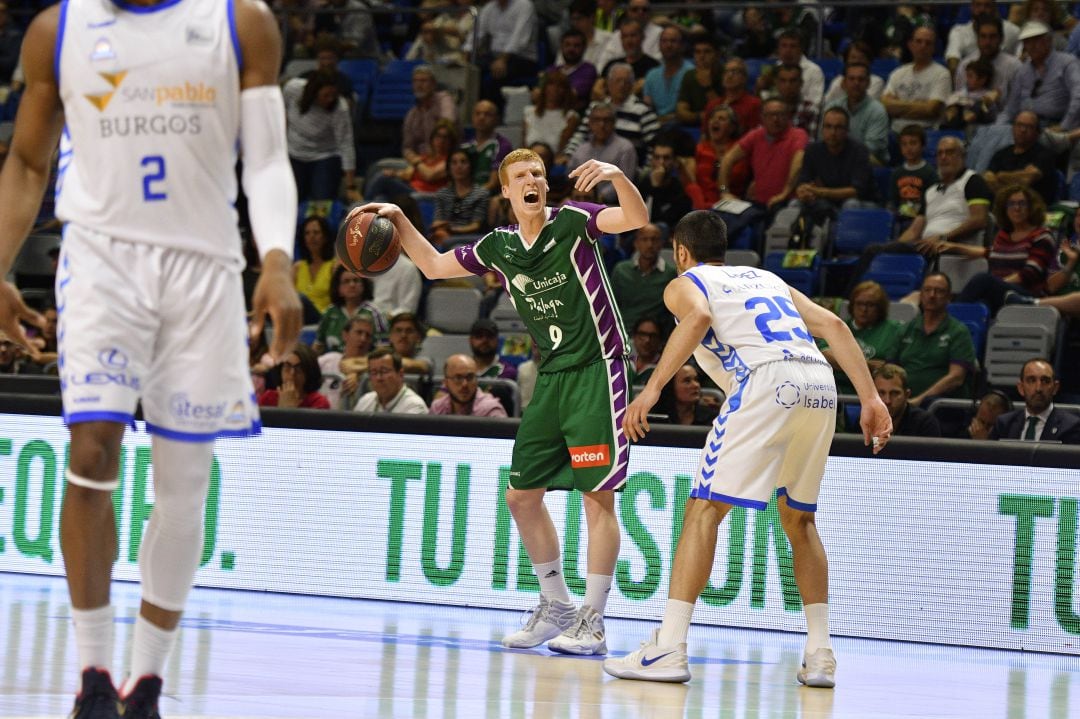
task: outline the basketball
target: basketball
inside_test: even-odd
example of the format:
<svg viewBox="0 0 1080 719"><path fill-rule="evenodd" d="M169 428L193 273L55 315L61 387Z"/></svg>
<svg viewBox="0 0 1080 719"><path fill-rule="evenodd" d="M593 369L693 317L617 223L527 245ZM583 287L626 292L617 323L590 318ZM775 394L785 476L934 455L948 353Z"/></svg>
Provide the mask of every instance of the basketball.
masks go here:
<svg viewBox="0 0 1080 719"><path fill-rule="evenodd" d="M360 212L347 219L340 225L336 240L336 254L344 266L351 271L366 277L372 277L382 274L392 267L401 253L400 241L393 223L388 219L371 212Z"/></svg>

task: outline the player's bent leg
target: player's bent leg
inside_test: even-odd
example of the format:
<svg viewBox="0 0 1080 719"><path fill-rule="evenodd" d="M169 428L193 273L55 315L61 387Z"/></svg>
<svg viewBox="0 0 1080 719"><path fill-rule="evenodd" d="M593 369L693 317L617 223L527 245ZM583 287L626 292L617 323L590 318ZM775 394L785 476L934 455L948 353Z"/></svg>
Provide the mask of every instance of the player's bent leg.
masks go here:
<svg viewBox="0 0 1080 719"><path fill-rule="evenodd" d="M800 682L812 687L831 688L835 686L836 659L829 641L828 618L828 566L827 557L815 524L814 513L796 509L789 505L787 496L778 498L778 507L782 526L792 546L793 567L795 579L804 605L808 631L802 667L796 675Z"/></svg>
<svg viewBox="0 0 1080 719"><path fill-rule="evenodd" d="M672 682L684 682L690 680L686 640L695 602L707 583L712 567L718 527L731 506L719 501L691 498L686 501L682 532L679 538L671 576L669 593L661 626L636 650L625 656L604 660L604 671L617 678Z"/></svg>
<svg viewBox="0 0 1080 719"><path fill-rule="evenodd" d="M157 704L161 689L164 666L175 639L177 626L190 591L203 549L205 504L214 448L212 442L188 442L172 440L156 434L152 438L155 502L145 537L140 549L139 561L143 592L143 601L135 624L131 671L122 692L126 718L150 719L158 717Z"/></svg>
<svg viewBox="0 0 1080 719"><path fill-rule="evenodd" d="M60 538L66 568L81 674L81 684L71 716L77 719L111 719L120 715L117 695L109 671L113 650L114 619L110 599L111 570L116 551L117 542L112 493L118 485L119 452L125 426L121 423L97 421L71 425L71 446L66 489L62 508Z"/></svg>
<svg viewBox="0 0 1080 719"><path fill-rule="evenodd" d="M507 488L506 493L507 503L539 581L541 590L539 603L530 613L522 629L507 636L502 641L503 645L512 648L532 648L555 638L572 623L576 615L576 608L570 600L563 574L558 538L553 522L543 502L547 488L525 489Z"/></svg>
<svg viewBox="0 0 1080 719"><path fill-rule="evenodd" d="M551 640L547 646L554 651L568 654L587 655L606 654L607 650L603 617L611 585L620 542L619 526L615 511L614 491L582 492L588 530L588 551L585 601L578 611L573 623L558 636Z"/></svg>

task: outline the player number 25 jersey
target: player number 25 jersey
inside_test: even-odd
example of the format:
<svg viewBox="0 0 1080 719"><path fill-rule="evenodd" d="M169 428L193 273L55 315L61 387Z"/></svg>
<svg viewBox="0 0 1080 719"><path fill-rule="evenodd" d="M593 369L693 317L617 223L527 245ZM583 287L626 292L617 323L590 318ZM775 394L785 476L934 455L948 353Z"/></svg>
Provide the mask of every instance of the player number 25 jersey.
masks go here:
<svg viewBox="0 0 1080 719"><path fill-rule="evenodd" d="M55 69L66 122L62 138L57 185L57 213L60 218L114 237L196 251L240 264L241 256L234 204L237 192L235 168L239 130L239 82L240 50L236 32L233 0L169 0L147 8L108 0L67 0L62 5L57 36Z"/></svg>
<svg viewBox="0 0 1080 719"><path fill-rule="evenodd" d="M699 265L683 273L698 286L708 299L713 319L712 325L694 355L700 365L719 385L730 393L757 366L771 362L789 360L827 364L795 307L789 288L778 276L755 267Z"/></svg>
<svg viewBox="0 0 1080 719"><path fill-rule="evenodd" d="M478 275L493 270L499 273L506 290L541 353L540 372L553 372L582 366L603 359L619 359L627 356L627 344L623 326L597 242L602 234L596 226L596 215L605 208L601 205L571 202L557 208L548 208L548 219L533 244L527 248L516 226L497 228L476 242L455 249L456 258L464 268Z"/></svg>

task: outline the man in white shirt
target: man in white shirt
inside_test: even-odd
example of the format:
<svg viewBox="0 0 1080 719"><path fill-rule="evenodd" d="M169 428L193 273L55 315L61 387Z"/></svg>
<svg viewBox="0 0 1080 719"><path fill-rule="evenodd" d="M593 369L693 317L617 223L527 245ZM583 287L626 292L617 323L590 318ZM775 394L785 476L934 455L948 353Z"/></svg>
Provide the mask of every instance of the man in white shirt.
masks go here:
<svg viewBox="0 0 1080 719"><path fill-rule="evenodd" d="M804 102L809 102L815 107L820 107L824 96L825 89L824 74L820 67L805 56L802 45L802 37L796 29L788 29L779 35L777 43L777 68L784 65L798 65L802 73L802 84L801 97ZM757 89L759 93L764 89L770 88L776 72L764 76L759 81Z"/></svg>
<svg viewBox="0 0 1080 719"><path fill-rule="evenodd" d="M537 15L533 3L528 0L493 0L482 7L477 20L476 38L479 45L480 67L484 69L481 96L502 106L501 85L516 84L517 80L535 76L537 71ZM466 41L464 50L469 53L473 48L471 35Z"/></svg>
<svg viewBox="0 0 1080 719"><path fill-rule="evenodd" d="M380 347L368 354L368 372L372 390L361 397L353 411L362 412L409 414L428 414L428 408L423 399L405 384L402 360L390 347Z"/></svg>
<svg viewBox="0 0 1080 719"><path fill-rule="evenodd" d="M953 26L949 33L945 56L949 71L955 71L960 61L980 49L977 40L977 19L984 14L1000 18L995 0L971 0L971 21ZM1006 20L1002 22L1003 27L1004 51L1015 56L1019 47L1019 28L1014 24ZM962 86L958 82L957 87Z"/></svg>
<svg viewBox="0 0 1080 719"><path fill-rule="evenodd" d="M913 33L908 43L908 47L912 54L913 62L900 66L889 77L880 100L891 118L893 131L898 133L908 124L917 124L925 128L936 126L945 107L945 102L951 92L952 82L949 72L945 67L933 61L935 42L935 31L926 27L918 27Z"/></svg>
<svg viewBox="0 0 1080 719"><path fill-rule="evenodd" d="M1022 66L1021 61L1014 55L1004 51L1002 47L1003 31L1003 24L1001 19L995 15L984 15L973 19L977 49L964 57L955 68L954 87L959 89L966 87L966 67L981 57L990 61L995 69L991 88L998 96L994 103L995 108L1000 109L1008 95L1011 81Z"/></svg>

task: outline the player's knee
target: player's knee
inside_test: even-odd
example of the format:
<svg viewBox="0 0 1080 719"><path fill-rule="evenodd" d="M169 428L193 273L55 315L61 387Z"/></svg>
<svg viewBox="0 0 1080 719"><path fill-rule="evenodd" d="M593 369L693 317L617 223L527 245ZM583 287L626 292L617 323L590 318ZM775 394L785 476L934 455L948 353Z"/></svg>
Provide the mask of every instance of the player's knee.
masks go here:
<svg viewBox="0 0 1080 719"><path fill-rule="evenodd" d="M511 488L507 488L505 495L507 505L512 515L516 516L520 516L524 513L535 510L542 501L543 497L543 492L537 492L529 490L519 490Z"/></svg>
<svg viewBox="0 0 1080 719"><path fill-rule="evenodd" d="M122 423L109 421L91 421L75 423L71 427L71 439L68 462L69 484L87 486L93 489L104 489L104 487L94 487L95 483L115 484L118 478L120 449L125 427ZM77 479L71 479L72 473Z"/></svg>
<svg viewBox="0 0 1080 719"><path fill-rule="evenodd" d="M815 513L793 509L784 502L778 504L781 525L790 540L794 542L808 535L815 523Z"/></svg>

